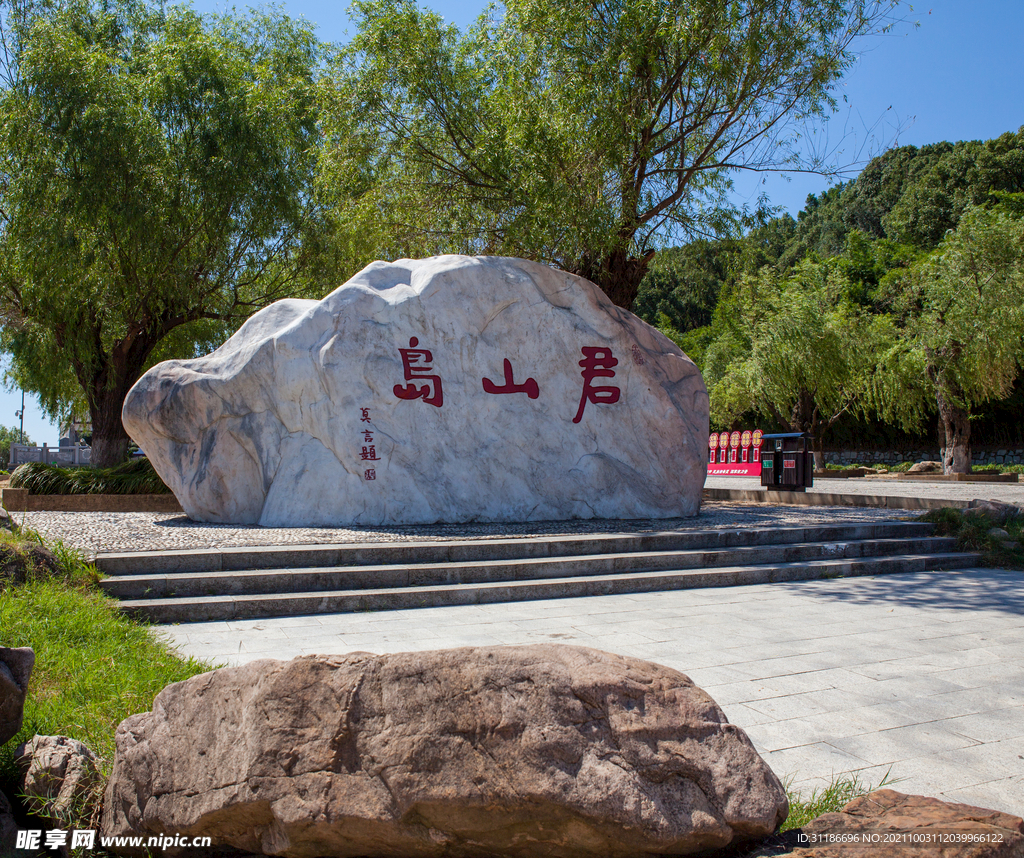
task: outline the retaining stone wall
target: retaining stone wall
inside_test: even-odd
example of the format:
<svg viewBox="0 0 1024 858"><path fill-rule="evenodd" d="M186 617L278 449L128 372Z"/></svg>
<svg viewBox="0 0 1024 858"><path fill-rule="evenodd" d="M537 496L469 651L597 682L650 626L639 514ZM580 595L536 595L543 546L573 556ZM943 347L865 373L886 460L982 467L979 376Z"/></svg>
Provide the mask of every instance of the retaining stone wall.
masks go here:
<svg viewBox="0 0 1024 858"><path fill-rule="evenodd" d="M917 462L922 461L941 461L941 455L938 449L931 450L891 451L854 451L848 450L824 452L824 459L826 463L845 465L850 464L869 464L890 465L905 461ZM972 465L999 464L1024 464L1024 448L981 448L972 450Z"/></svg>

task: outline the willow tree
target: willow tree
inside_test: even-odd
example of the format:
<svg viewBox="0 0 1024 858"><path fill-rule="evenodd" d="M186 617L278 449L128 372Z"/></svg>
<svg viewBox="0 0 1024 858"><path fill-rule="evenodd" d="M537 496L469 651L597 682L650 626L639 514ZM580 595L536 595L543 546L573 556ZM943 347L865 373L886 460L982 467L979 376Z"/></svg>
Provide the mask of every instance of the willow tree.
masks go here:
<svg viewBox="0 0 1024 858"><path fill-rule="evenodd" d="M984 402L1008 396L1024 362L1024 195L1016 194L998 206L968 208L955 230L951 230L936 249L895 282L891 302L900 332L882 363L883 371L875 381L875 399L884 417L914 429L931 405L938 410L944 473L969 473L971 469L971 413Z"/></svg>
<svg viewBox="0 0 1024 858"><path fill-rule="evenodd" d="M343 218L371 245L413 253L447 250L508 254L546 261L596 281L619 306L630 307L655 248L661 241L714 232L731 221L727 197L732 171L823 166L800 158L792 134L801 121L829 113L834 106L832 88L853 62L856 38L891 23L895 0L509 0L464 35L409 0L357 0L353 8L359 30L329 94L336 124L326 182L345 189Z"/></svg>
<svg viewBox="0 0 1024 858"><path fill-rule="evenodd" d="M758 275L741 277L719 314L730 314L726 322L719 318L719 334L706 350L703 369L711 399L712 419L726 425L751 410L770 417L786 430L812 433L816 468L823 468L823 439L834 424L845 414L863 414L873 403L876 370L896 331L889 316L873 314L851 298L856 286L835 266L805 261L783 278L767 266Z"/></svg>
<svg viewBox="0 0 1024 858"><path fill-rule="evenodd" d="M92 423L94 463L111 464L125 456L128 438L119 418L124 397L159 349L175 343L185 354L291 289L300 258L300 235L318 143L314 90L319 47L309 28L284 18L259 15L203 19L186 10L83 2L6 7L6 87L0 95L0 259L2 346L13 355L14 376L55 412L81 389Z"/></svg>

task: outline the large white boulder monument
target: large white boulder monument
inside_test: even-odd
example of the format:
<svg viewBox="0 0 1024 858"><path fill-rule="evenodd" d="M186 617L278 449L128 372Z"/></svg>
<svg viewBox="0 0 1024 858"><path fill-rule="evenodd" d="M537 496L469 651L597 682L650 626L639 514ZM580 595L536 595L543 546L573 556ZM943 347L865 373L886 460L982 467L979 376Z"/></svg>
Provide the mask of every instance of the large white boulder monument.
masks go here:
<svg viewBox="0 0 1024 858"><path fill-rule="evenodd" d="M320 301L287 299L256 313L223 345L205 358L161 363L145 374L131 390L123 407L123 423L193 520L284 526L673 517L697 515L705 474L710 402L699 370L668 338L609 300L595 284L541 264L511 258L445 256L372 264Z"/></svg>

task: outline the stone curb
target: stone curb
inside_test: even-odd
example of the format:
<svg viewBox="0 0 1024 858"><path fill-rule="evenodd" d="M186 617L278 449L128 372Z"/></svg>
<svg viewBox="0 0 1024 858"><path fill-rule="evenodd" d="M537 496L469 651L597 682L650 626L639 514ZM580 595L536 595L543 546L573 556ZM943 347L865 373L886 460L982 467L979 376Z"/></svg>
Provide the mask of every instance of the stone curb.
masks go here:
<svg viewBox="0 0 1024 858"><path fill-rule="evenodd" d="M749 490L705 488L702 493L705 500L735 501L760 503L774 505L817 506L841 506L912 510L927 510L951 507L961 509L968 507L969 501L949 499L870 495L825 493L809 491L805 492L784 492L761 490Z"/></svg>
<svg viewBox="0 0 1024 858"><path fill-rule="evenodd" d="M4 488L0 490L0 505L9 512L38 511L82 512L117 512L121 513L140 512L182 513L182 508L173 494L148 494L126 495L103 494L95 495L31 495L28 489Z"/></svg>

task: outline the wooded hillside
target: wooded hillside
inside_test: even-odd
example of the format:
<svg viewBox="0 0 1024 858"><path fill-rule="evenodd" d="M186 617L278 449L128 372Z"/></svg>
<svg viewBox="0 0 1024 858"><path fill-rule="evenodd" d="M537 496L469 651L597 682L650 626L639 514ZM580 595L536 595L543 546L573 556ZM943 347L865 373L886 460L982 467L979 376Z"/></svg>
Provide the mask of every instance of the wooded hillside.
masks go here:
<svg viewBox="0 0 1024 858"><path fill-rule="evenodd" d="M873 159L856 179L811 196L795 221L789 214L764 221L737 238L697 242L659 252L641 286L633 311L677 341L702 368L711 393L713 424L725 428L754 418L787 429L813 431L819 450L832 444L885 445L930 438L946 449L946 470L962 470L969 466L972 437L988 444L1021 444L1024 395L1019 375L1024 347L1024 128L991 140L899 147Z"/></svg>

